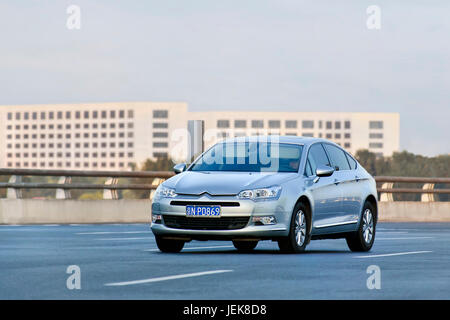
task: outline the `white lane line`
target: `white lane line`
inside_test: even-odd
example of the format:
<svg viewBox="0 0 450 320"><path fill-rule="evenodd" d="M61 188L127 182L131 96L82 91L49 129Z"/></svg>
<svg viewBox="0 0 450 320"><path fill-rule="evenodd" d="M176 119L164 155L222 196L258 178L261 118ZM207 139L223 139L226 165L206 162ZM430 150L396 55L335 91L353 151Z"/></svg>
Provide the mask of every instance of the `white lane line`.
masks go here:
<svg viewBox="0 0 450 320"><path fill-rule="evenodd" d="M403 231L376 231L376 234L406 234L409 232Z"/></svg>
<svg viewBox="0 0 450 320"><path fill-rule="evenodd" d="M193 247L186 247L182 249L184 250L189 250L206 249L223 248L234 248L234 246L229 246L223 245L225 246L211 246ZM147 249L145 250L142 251L152 252L161 251L158 249Z"/></svg>
<svg viewBox="0 0 450 320"><path fill-rule="evenodd" d="M74 234L81 235L94 235L111 234L147 234L152 232L150 231L129 231L115 232L111 232L107 231L105 232L84 232L76 233Z"/></svg>
<svg viewBox="0 0 450 320"><path fill-rule="evenodd" d="M415 251L413 252L407 252L395 253L387 254L373 255L359 256L354 257L356 258L364 258L381 257L396 256L414 254L429 253L433 251Z"/></svg>
<svg viewBox="0 0 450 320"><path fill-rule="evenodd" d="M426 239L431 239L435 237L404 237L402 238L376 238L376 241L385 240L409 240Z"/></svg>
<svg viewBox="0 0 450 320"><path fill-rule="evenodd" d="M179 279L191 277L195 277L200 276L214 274L230 272L234 271L232 270L214 270L210 271L207 271L194 273L184 274L169 276L154 278L139 280L130 281L124 282L110 283L106 283L105 286L123 286L139 284L156 282L163 281Z"/></svg>
<svg viewBox="0 0 450 320"><path fill-rule="evenodd" d="M132 240L154 240L154 238L146 237L138 237L134 238L107 238L95 239L93 240L102 241L111 241Z"/></svg>

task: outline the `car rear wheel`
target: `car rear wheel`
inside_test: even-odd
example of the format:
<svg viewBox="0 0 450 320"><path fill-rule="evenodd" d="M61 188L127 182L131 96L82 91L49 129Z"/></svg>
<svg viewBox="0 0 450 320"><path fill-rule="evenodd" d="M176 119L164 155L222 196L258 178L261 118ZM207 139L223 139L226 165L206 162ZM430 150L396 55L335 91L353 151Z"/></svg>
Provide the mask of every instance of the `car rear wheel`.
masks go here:
<svg viewBox="0 0 450 320"><path fill-rule="evenodd" d="M298 203L295 207L292 215L290 227L290 231L288 237L278 240L278 245L281 251L285 253L299 253L304 251L310 239L309 231L310 229L310 219L308 214L306 206L302 203Z"/></svg>
<svg viewBox="0 0 450 320"><path fill-rule="evenodd" d="M157 245L160 251L168 253L176 253L180 252L183 248L185 242L181 240L165 239L159 236L155 236Z"/></svg>
<svg viewBox="0 0 450 320"><path fill-rule="evenodd" d="M233 239L233 244L236 249L241 252L251 252L257 246L258 242L259 241L234 241Z"/></svg>
<svg viewBox="0 0 450 320"><path fill-rule="evenodd" d="M376 224L375 207L369 202L365 202L362 212L361 220L357 231L352 233L346 237L347 244L351 251L358 252L364 252L369 251L372 247L374 242L376 229Z"/></svg>

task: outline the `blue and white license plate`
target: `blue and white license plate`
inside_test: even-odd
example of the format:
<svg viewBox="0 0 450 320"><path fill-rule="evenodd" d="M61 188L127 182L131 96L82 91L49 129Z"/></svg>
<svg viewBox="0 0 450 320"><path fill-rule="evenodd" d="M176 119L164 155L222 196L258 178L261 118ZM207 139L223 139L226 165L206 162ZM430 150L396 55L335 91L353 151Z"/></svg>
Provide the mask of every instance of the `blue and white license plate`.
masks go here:
<svg viewBox="0 0 450 320"><path fill-rule="evenodd" d="M193 217L220 217L221 213L221 207L219 206L199 206L187 205L186 208L186 216Z"/></svg>

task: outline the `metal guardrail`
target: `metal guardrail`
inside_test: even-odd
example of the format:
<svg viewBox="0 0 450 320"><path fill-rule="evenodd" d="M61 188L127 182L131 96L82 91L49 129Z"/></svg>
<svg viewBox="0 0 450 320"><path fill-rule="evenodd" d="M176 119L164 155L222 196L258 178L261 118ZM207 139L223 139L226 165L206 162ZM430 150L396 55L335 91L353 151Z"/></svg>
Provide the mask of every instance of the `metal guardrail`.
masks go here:
<svg viewBox="0 0 450 320"><path fill-rule="evenodd" d="M117 190L151 190L151 196L155 189L166 179L174 175L174 172L164 171L90 171L68 170L46 170L24 169L0 169L0 176L10 176L9 182L0 182L0 189L7 188L7 198L19 199L22 198L22 189L56 189L56 199L71 199L70 190L103 190L103 199L119 199ZM44 183L22 182L23 176L34 176L59 177L58 183ZM99 178L107 178L104 184L80 183L72 183L72 177ZM144 179L153 178L152 184L118 184L120 178L130 178L134 179L139 178Z"/></svg>
<svg viewBox="0 0 450 320"><path fill-rule="evenodd" d="M150 190L152 195L155 189L166 179L174 175L174 172L164 171L89 171L65 170L46 170L24 169L0 169L0 176L9 176L9 182L0 182L0 189L7 188L7 198L22 198L22 189L56 189L56 199L70 199L70 190L103 190L103 199L119 199L117 190ZM394 201L393 194L398 193L412 193L421 194L421 201L426 202L436 201L434 194L450 194L450 189L435 189L435 184L450 184L450 178L401 177L387 176L376 176L376 182L383 184L377 189L380 196L380 201ZM58 183L44 183L22 182L23 176L36 176L59 177ZM77 183L71 183L73 177L89 177L93 178L100 177L107 178L105 184ZM118 184L119 178L139 178L144 179L153 178L152 184L145 183L139 184ZM423 188L394 188L394 183L410 183L423 184Z"/></svg>

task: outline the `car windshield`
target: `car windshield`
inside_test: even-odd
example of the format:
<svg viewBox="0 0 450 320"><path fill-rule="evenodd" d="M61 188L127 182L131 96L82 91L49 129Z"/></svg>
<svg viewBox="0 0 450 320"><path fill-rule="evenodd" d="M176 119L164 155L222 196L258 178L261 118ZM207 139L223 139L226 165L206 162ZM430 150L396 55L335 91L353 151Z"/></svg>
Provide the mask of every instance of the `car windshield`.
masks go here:
<svg viewBox="0 0 450 320"><path fill-rule="evenodd" d="M190 169L192 171L227 171L250 172L297 172L299 167L300 159L303 147L302 145L288 144L268 142L263 143L259 142L232 142L228 143L218 143L206 152L198 159L194 162Z"/></svg>

